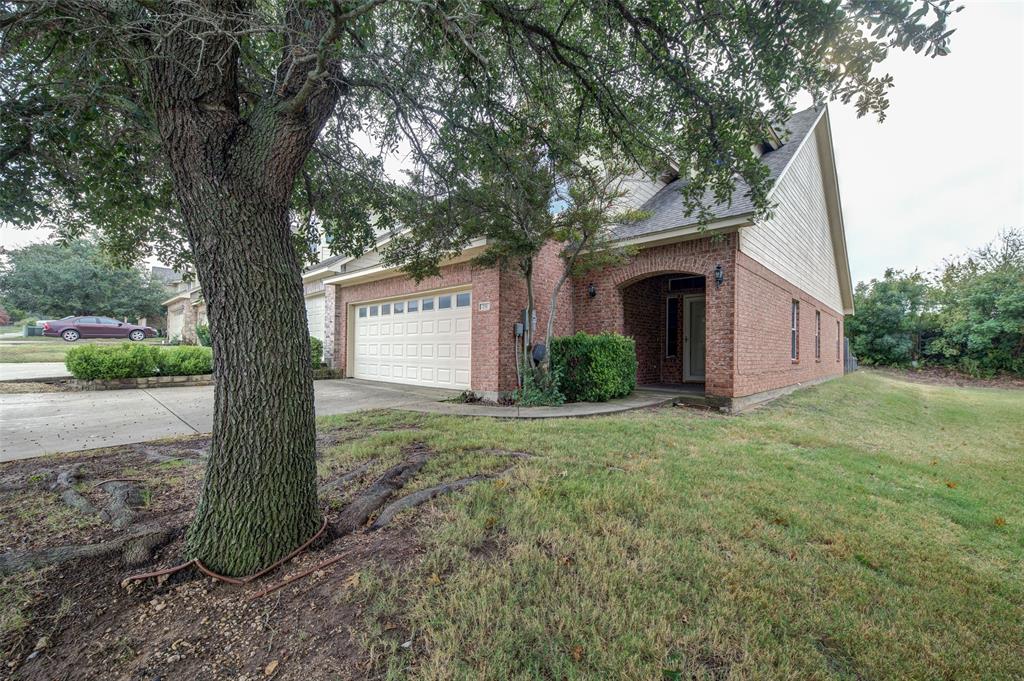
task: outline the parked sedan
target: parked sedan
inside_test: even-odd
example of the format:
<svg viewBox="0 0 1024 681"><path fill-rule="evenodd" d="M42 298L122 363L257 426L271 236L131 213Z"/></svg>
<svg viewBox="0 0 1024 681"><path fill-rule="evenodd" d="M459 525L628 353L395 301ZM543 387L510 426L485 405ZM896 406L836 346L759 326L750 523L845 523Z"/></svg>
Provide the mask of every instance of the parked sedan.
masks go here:
<svg viewBox="0 0 1024 681"><path fill-rule="evenodd" d="M146 338L157 336L156 330L150 327L130 324L106 317L92 316L78 316L42 322L44 336L59 337L70 343L82 338L86 339L95 338L125 338L135 341L140 341Z"/></svg>

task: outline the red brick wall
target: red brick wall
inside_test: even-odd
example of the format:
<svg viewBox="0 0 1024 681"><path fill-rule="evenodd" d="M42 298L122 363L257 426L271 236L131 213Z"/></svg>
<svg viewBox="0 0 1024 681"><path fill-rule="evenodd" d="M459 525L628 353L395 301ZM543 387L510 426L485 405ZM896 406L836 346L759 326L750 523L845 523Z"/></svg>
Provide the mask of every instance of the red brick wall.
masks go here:
<svg viewBox="0 0 1024 681"><path fill-rule="evenodd" d="M843 316L743 253L737 253L736 271L737 283L736 311L737 315L736 350L737 361L734 396L738 397L843 374L841 356L836 354L837 320L839 339L843 332ZM790 325L791 304L793 300L799 300L799 360L791 361ZM821 311L821 360L815 358L815 311Z"/></svg>
<svg viewBox="0 0 1024 681"><path fill-rule="evenodd" d="M593 333L608 331L635 335L638 341L639 382L679 381L678 365L663 358L664 296L669 275L694 274L706 277L706 394L719 397L739 397L842 373L842 362L836 360L836 321L842 336L842 316L737 250L736 233L641 249L625 266L591 273L567 282L559 299L555 336L581 330ZM463 285L473 286L472 387L478 391L511 391L516 385L514 325L526 303L525 284L519 271L479 270L464 263L443 267L440 275L416 284L403 275L384 280L346 287L326 286L325 359L330 366L346 371L347 306L363 301ZM535 291L538 314L538 339L544 334L550 295L562 267L558 244L549 244L535 262ZM789 356L789 305L793 298L801 300L800 331L800 361L792 363ZM821 310L821 360L814 360L814 311ZM714 268L720 263L726 276L722 286L714 285ZM597 295L592 299L587 292L590 282L596 285ZM491 303L488 312L478 309L481 302Z"/></svg>
<svg viewBox="0 0 1024 681"><path fill-rule="evenodd" d="M514 326L527 304L526 284L522 274L517 270L510 269L501 273L501 293L502 309L499 332L500 337L501 369L499 379L500 391L513 391L517 385L515 355L516 349ZM564 264L559 254L563 246L549 241L534 260L534 270L533 274L535 303L537 314L536 342L543 342L549 313L551 296L564 268ZM574 333L573 284L570 279L562 285L556 307L554 333L556 337Z"/></svg>
<svg viewBox="0 0 1024 681"><path fill-rule="evenodd" d="M731 398L733 386L733 333L735 317L734 297L735 277L736 237L734 233L716 237L709 237L643 249L623 266L590 273L574 281L574 305L575 323L578 329L593 333L604 331L626 333L623 294L630 285L649 277L684 273L704 276L707 282L706 303L707 334L706 347L706 394ZM714 268L720 263L726 274L724 283L719 287L714 284ZM597 297L590 298L587 289L590 282L597 286Z"/></svg>
<svg viewBox="0 0 1024 681"><path fill-rule="evenodd" d="M663 353L662 333L664 328L664 300L661 278L656 277L636 282L622 290L623 314L623 333L635 339L637 360L637 379L640 384L658 383L662 381L661 364Z"/></svg>

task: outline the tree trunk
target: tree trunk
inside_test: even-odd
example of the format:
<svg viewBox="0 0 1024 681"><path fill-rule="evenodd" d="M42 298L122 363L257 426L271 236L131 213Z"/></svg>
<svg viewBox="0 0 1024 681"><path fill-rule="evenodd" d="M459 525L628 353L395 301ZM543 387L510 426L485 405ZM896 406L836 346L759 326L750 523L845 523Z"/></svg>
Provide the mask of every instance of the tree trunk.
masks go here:
<svg viewBox="0 0 1024 681"><path fill-rule="evenodd" d="M274 89L243 113L238 61L239 45L231 36L240 21L233 4L213 3L210 16L225 33L185 14L186 22L159 41L145 77L156 122L207 307L214 358L215 397L212 441L201 498L187 540L189 554L220 574L235 576L254 574L312 537L320 524L315 480L315 433L312 370L299 255L289 227L288 212L295 179L341 95L340 67L306 59L330 23L330 14L315 5L299 5L284 14L286 21L308 44L290 44L279 67ZM196 40L201 32L211 37Z"/></svg>
<svg viewBox="0 0 1024 681"><path fill-rule="evenodd" d="M309 338L301 280L301 266L287 222L287 202L259 198L257 188L234 187L219 197L207 196L186 210L191 242L209 318L214 356L215 399L211 450L200 503L188 535L188 552L215 572L235 576L251 574L280 558L309 538L320 525L315 478L315 432L312 373Z"/></svg>

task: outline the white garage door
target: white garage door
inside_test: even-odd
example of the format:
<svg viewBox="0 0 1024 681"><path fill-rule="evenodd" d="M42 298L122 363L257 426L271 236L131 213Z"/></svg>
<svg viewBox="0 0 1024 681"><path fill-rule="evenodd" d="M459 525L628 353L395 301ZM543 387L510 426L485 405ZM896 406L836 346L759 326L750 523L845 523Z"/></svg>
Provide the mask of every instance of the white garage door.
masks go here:
<svg viewBox="0 0 1024 681"><path fill-rule="evenodd" d="M358 304L355 311L354 377L365 379L449 388L466 389L470 388L471 354L471 292L464 290Z"/></svg>
<svg viewBox="0 0 1024 681"><path fill-rule="evenodd" d="M324 326L325 298L324 294L307 296L305 299L307 317L310 336L323 340L324 336Z"/></svg>

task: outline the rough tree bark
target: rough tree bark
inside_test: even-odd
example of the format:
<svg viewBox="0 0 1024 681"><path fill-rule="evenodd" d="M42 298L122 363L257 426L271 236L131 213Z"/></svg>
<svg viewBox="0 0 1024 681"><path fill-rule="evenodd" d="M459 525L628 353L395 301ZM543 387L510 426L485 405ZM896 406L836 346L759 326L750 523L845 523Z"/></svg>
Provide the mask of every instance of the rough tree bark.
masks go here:
<svg viewBox="0 0 1024 681"><path fill-rule="evenodd" d="M214 355L215 401L210 455L200 501L187 537L189 554L220 574L239 576L253 573L291 551L316 532L319 525L315 475L315 438L312 371L301 279L301 261L289 227L289 207L294 181L341 93L338 84L318 83L306 88L312 64L292 69L287 61L281 65L281 89L267 95L242 116L237 71L237 46L226 40L196 41L184 30L161 41L161 54L149 61L148 87L158 128L207 307Z"/></svg>

